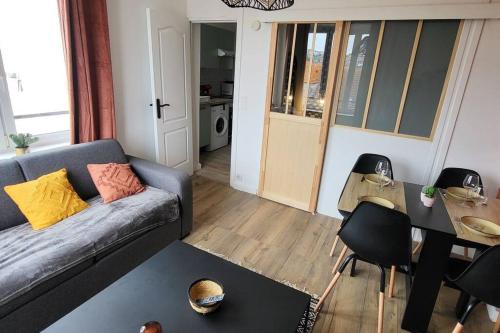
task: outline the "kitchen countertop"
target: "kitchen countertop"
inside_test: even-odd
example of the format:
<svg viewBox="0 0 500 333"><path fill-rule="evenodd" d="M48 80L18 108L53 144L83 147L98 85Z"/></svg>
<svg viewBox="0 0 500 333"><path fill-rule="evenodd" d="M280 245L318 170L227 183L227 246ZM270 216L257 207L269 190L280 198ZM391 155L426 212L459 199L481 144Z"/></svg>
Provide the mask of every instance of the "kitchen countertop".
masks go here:
<svg viewBox="0 0 500 333"><path fill-rule="evenodd" d="M230 104L234 101L233 100L232 98L212 98L209 100L200 102L201 105L208 105L226 104Z"/></svg>

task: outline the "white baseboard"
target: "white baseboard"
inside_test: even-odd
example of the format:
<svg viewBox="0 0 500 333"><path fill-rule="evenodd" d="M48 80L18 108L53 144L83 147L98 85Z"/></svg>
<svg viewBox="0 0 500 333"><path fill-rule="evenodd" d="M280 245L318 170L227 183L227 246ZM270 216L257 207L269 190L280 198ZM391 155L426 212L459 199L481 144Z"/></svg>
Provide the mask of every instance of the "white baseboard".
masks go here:
<svg viewBox="0 0 500 333"><path fill-rule="evenodd" d="M256 195L255 194L257 193L257 188L248 184L243 183L235 181L231 181L230 186L235 189L241 191Z"/></svg>

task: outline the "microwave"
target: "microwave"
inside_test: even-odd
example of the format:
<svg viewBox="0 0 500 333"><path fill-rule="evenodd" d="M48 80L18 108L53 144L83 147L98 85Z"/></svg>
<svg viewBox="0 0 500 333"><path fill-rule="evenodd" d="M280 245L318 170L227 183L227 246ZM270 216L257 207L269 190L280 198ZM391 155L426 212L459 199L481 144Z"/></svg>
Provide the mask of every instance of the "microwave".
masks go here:
<svg viewBox="0 0 500 333"><path fill-rule="evenodd" d="M225 81L221 83L221 95L225 97L233 97L234 86L234 82L232 81Z"/></svg>

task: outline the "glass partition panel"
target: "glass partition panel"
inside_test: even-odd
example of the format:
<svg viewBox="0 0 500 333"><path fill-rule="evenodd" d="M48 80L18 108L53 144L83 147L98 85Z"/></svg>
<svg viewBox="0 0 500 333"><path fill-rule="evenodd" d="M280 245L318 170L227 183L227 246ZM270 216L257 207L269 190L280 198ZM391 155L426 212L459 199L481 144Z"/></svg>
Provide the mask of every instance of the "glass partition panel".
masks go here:
<svg viewBox="0 0 500 333"><path fill-rule="evenodd" d="M399 133L424 137L430 137L446 76L460 23L458 20L434 20L430 21L425 21L423 25L419 46L415 61L401 122Z"/></svg>
<svg viewBox="0 0 500 333"><path fill-rule="evenodd" d="M297 24L296 34L293 55L293 65L291 73L289 73L290 79L290 90L288 98L289 102L287 113L302 116L304 115L307 99L307 87L305 83L305 80L308 74L307 68L308 60L308 46L312 47L314 36L314 24Z"/></svg>
<svg viewBox="0 0 500 333"><path fill-rule="evenodd" d="M306 104L306 117L322 118L325 102L325 97L328 75L329 65L334 36L335 26L334 24L317 24L315 31L315 35L311 47L308 43L308 61L306 71L308 75L305 80L305 86L307 87Z"/></svg>
<svg viewBox="0 0 500 333"><path fill-rule="evenodd" d="M291 54L293 42L294 28L295 24L279 24L277 33L275 62L273 86L271 104L271 112L277 112L284 113L286 108L288 79L288 75L291 65Z"/></svg>
<svg viewBox="0 0 500 333"><path fill-rule="evenodd" d="M337 124L357 127L361 127L374 60L380 27L380 21L372 21L368 22L351 22L345 53L345 56L338 107L336 111L336 116L335 123Z"/></svg>
<svg viewBox="0 0 500 333"><path fill-rule="evenodd" d="M417 29L418 21L386 21L385 25L384 32L371 99L367 121L366 128L384 131L393 132L395 128L396 123L409 64Z"/></svg>

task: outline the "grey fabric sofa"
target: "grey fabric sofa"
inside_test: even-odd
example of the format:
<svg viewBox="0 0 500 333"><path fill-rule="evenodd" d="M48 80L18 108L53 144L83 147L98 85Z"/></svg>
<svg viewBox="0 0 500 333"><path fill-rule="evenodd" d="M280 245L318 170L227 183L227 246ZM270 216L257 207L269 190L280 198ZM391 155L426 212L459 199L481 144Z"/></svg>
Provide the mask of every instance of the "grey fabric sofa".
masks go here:
<svg viewBox="0 0 500 333"><path fill-rule="evenodd" d="M38 332L69 312L170 243L187 235L192 230L192 190L190 177L183 172L125 154L116 140L102 140L91 143L75 145L60 149L30 154L21 157L0 161L0 332ZM4 186L31 180L62 168L67 168L69 179L77 193L90 204L89 208L48 228L34 232L17 207L4 192ZM129 163L146 187L146 191L108 204L103 204L87 170L87 164L106 163Z"/></svg>

